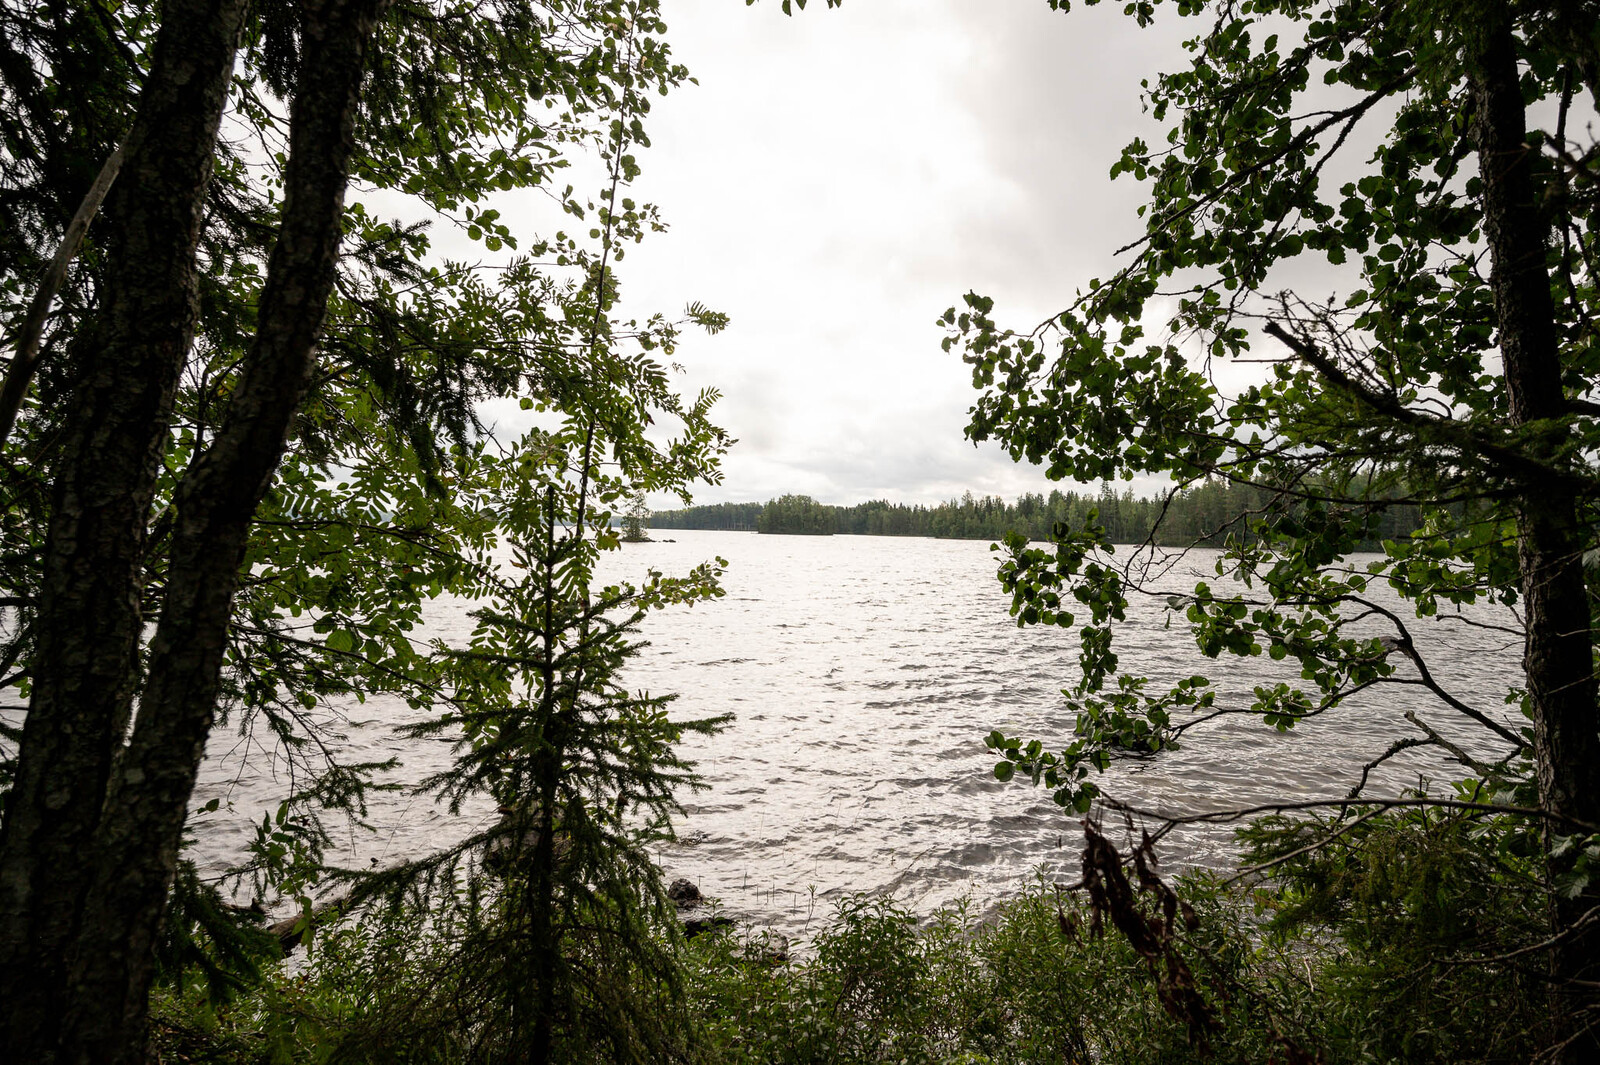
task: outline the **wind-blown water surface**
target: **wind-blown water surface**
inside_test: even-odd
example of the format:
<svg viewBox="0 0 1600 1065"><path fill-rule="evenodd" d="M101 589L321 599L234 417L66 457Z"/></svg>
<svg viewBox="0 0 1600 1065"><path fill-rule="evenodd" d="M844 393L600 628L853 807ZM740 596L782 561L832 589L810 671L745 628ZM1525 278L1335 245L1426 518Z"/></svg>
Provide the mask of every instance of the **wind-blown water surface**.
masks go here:
<svg viewBox="0 0 1600 1065"><path fill-rule="evenodd" d="M994 574L997 559L986 543L913 538L761 536L747 533L668 532L675 541L628 546L605 560L604 579L640 579L651 566L672 574L718 554L729 560L723 600L655 614L644 624L649 645L630 672L630 686L680 696L673 710L680 716L736 715L722 735L689 743L709 789L684 798L683 842L659 855L667 876L691 878L735 917L792 934L830 909L829 899L854 891L890 892L925 911L970 894L980 906L1044 876L1076 879L1077 820L1025 784L996 782L982 738L990 729L1065 744L1072 729L1059 692L1076 677L1077 639L1064 629L1016 628ZM1179 751L1116 765L1105 781L1107 791L1140 805L1177 812L1245 805L1259 801L1342 796L1367 760L1410 731L1402 713L1412 708L1460 737L1450 715L1420 689L1385 685L1283 735L1248 717L1208 725ZM1199 672L1219 682L1219 704L1247 705L1254 684L1296 679L1298 666L1265 658L1205 660L1195 649L1181 615L1168 619L1163 596L1136 598L1118 637L1123 668L1169 682ZM1516 680L1520 643L1514 636L1457 622L1423 622L1413 626L1441 684L1484 710L1502 715L1505 690ZM195 805L223 796L233 805L199 829L213 870L235 857L249 825L276 803L284 784L262 760L241 767L230 736L219 736ZM454 818L422 798L388 794L373 806L378 834L349 833L350 858L361 865L414 855L488 823L494 812L477 808ZM413 713L397 702L372 701L349 710L352 758L400 757L410 781L446 764L449 744L401 741L391 727ZM1233 856L1228 828L1181 831L1163 847L1166 867L1227 864ZM1392 795L1422 774L1443 782L1461 774L1434 748L1391 762L1371 791ZM1160 578L1157 588L1178 592L1214 575L1215 551L1195 551ZM441 607L430 631L462 637L471 627L462 607ZM1480 610L1475 619L1507 620Z"/></svg>

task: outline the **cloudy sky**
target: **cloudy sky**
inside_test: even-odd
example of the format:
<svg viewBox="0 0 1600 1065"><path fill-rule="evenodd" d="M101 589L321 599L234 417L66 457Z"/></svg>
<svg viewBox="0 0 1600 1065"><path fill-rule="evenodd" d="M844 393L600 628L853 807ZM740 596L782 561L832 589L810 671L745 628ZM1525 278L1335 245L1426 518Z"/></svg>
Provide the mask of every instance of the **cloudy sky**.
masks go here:
<svg viewBox="0 0 1600 1065"><path fill-rule="evenodd" d="M942 353L937 317L970 289L993 296L1007 324L1033 324L1063 306L1075 288L1114 269L1112 251L1138 233L1138 187L1130 180L1108 181L1108 169L1127 139L1155 132L1141 111L1139 79L1184 63L1178 41L1197 26L1168 16L1156 29L1140 31L1115 3L1061 15L1041 0L851 0L831 11L820 1L786 19L775 0L662 0L673 51L700 81L657 103L636 196L659 204L672 230L630 251L620 270L630 309L676 311L695 299L732 316L732 327L713 338L695 332L678 350L690 390L711 384L725 393L719 417L740 441L725 464L725 484L697 492L696 502L763 500L788 491L843 505L874 498L930 503L970 491L1010 496L1045 484L1037 471L1015 466L991 445L977 449L962 437L972 386L959 356Z"/></svg>

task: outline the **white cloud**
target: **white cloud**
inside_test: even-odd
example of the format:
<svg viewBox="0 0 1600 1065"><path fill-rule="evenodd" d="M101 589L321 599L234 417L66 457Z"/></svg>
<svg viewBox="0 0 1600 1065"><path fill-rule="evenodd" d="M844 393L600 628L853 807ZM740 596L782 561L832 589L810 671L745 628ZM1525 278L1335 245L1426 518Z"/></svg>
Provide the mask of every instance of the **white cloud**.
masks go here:
<svg viewBox="0 0 1600 1065"><path fill-rule="evenodd" d="M672 230L630 250L621 270L630 313L675 312L694 299L732 315L732 326L718 337L686 336L674 358L687 367L686 390L712 385L725 392L720 419L741 441L727 461L725 484L697 494L700 501L764 499L789 490L844 504L877 497L930 503L969 490L1013 495L1044 483L1037 471L1017 468L994 447L976 449L962 437L972 386L959 356L942 352L936 317L971 288L994 296L1010 322L1031 324L1057 310L1088 277L1112 271L1111 250L1138 231L1136 187L1106 181L1108 167L1140 121L1138 79L1175 55L1176 31L1141 32L1112 5L1063 16L1037 0L857 0L784 18L776 0L664 0L669 42L701 82L655 103L636 197L660 204Z"/></svg>

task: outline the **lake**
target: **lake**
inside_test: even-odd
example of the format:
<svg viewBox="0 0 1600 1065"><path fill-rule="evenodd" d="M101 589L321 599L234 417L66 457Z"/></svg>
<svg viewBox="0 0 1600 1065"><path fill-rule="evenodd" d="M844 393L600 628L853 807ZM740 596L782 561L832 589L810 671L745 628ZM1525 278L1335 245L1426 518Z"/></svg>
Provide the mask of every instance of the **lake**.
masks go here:
<svg viewBox="0 0 1600 1065"><path fill-rule="evenodd" d="M736 919L793 935L815 927L837 898L856 891L887 892L924 912L969 896L980 909L1043 876L1075 881L1079 849L1076 819L1027 784L996 782L983 738L991 729L1062 746L1073 728L1059 692L1076 678L1077 640L1066 629L1016 628L994 575L998 560L986 542L880 537L801 537L665 530L674 541L629 545L605 559L603 579L640 579L648 567L675 574L717 554L729 560L722 600L651 615L643 630L650 643L629 673L629 687L678 695L677 716L735 715L723 734L688 742L708 790L683 796L682 842L658 855L667 878L687 877ZM1209 724L1178 751L1115 765L1104 781L1107 792L1142 806L1187 813L1270 800L1342 797L1367 761L1413 729L1401 715L1412 708L1450 735L1469 736L1420 688L1389 685L1370 690L1322 718L1282 735L1245 716ZM1195 650L1181 615L1168 628L1164 594L1134 598L1118 639L1123 669L1169 682L1199 672L1217 681L1219 705L1247 706L1255 684L1297 680L1298 666L1266 658L1206 660ZM227 863L284 789L283 771L259 756L246 762L236 735L218 734L194 801L232 803L195 824L201 856L213 872ZM1505 688L1517 682L1520 640L1510 634L1456 622L1412 626L1438 680L1457 696L1503 718ZM388 793L373 804L378 833L342 832L350 861L382 863L417 854L488 824L496 815L484 805L454 818L424 798ZM449 744L400 740L391 729L413 713L397 702L371 700L347 712L353 759L401 758L404 780L416 780L446 763ZM1214 826L1183 829L1162 846L1164 867L1226 866L1233 858L1231 829ZM1444 782L1462 774L1434 748L1395 758L1368 793L1391 794L1423 777ZM1212 571L1217 552L1202 549L1171 566L1153 586L1158 593L1189 590L1198 578L1226 591ZM461 608L441 605L429 631L462 635L470 624ZM1507 621L1482 608L1472 620Z"/></svg>

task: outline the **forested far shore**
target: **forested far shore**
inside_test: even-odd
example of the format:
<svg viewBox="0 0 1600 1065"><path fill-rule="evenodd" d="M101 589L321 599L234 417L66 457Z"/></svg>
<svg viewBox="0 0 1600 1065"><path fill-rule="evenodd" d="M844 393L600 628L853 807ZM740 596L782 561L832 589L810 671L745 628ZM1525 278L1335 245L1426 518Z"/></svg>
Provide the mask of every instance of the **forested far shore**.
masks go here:
<svg viewBox="0 0 1600 1065"><path fill-rule="evenodd" d="M1107 483L1096 494L1056 490L1048 494L1024 493L1012 504L997 496L974 496L971 492L934 506L874 500L850 506L825 505L806 495L785 495L765 503L724 503L653 512L649 522L656 529L747 531L782 534L916 536L959 539L998 539L1015 530L1034 540L1048 540L1057 522L1080 529L1093 510L1111 542L1129 544L1152 541L1165 546L1194 545L1220 546L1230 533L1247 533L1251 519L1279 516L1287 511L1282 494L1265 488L1211 480L1171 495L1136 496L1130 487L1119 494ZM1376 548L1381 540L1407 536L1422 524L1419 508L1396 502L1377 511L1377 526L1366 546Z"/></svg>

